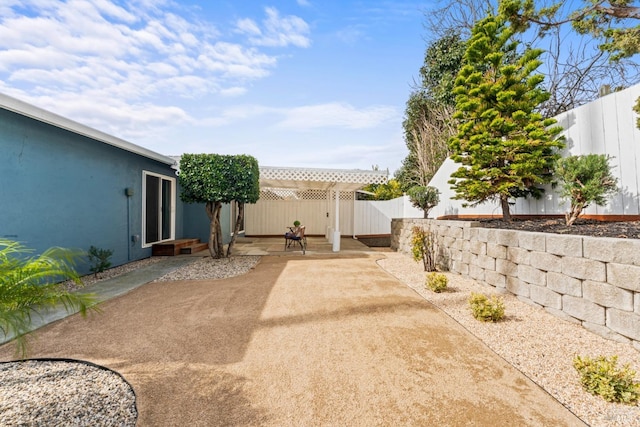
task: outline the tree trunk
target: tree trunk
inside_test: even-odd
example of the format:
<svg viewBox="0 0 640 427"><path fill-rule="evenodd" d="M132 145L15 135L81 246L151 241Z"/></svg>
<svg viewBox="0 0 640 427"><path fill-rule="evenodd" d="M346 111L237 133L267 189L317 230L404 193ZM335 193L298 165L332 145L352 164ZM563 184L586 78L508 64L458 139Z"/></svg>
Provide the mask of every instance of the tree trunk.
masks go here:
<svg viewBox="0 0 640 427"><path fill-rule="evenodd" d="M503 215L503 220L509 222L511 221L511 216L510 211L509 200L508 202L509 196L507 195L501 194L500 197L501 206Z"/></svg>
<svg viewBox="0 0 640 427"><path fill-rule="evenodd" d="M207 202L205 206L210 222L210 233L208 245L209 251L212 258L221 258L223 254L223 247L221 237L222 239L220 220L220 212L222 203L217 201L215 202Z"/></svg>
<svg viewBox="0 0 640 427"><path fill-rule="evenodd" d="M228 246L226 256L230 257L232 253L232 249L235 243L238 234L240 230L240 226L242 223L244 216L244 203L237 202L238 206L238 214L236 220L233 234L230 242Z"/></svg>
<svg viewBox="0 0 640 427"><path fill-rule="evenodd" d="M565 221L567 226L570 226L574 224L574 223L578 218L584 208L584 204L572 204L570 210L570 212L565 213Z"/></svg>

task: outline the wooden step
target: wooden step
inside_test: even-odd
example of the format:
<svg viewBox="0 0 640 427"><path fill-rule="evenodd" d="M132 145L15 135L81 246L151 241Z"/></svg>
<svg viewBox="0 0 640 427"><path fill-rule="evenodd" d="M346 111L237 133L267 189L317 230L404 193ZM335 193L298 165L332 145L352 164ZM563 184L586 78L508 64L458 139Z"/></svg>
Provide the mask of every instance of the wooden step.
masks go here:
<svg viewBox="0 0 640 427"><path fill-rule="evenodd" d="M152 256L174 256L180 254L181 248L188 247L200 243L200 239L195 238L187 239L178 239L154 244L152 247Z"/></svg>
<svg viewBox="0 0 640 427"><path fill-rule="evenodd" d="M180 254L191 254L199 252L208 249L208 243L197 243L192 245L180 248Z"/></svg>

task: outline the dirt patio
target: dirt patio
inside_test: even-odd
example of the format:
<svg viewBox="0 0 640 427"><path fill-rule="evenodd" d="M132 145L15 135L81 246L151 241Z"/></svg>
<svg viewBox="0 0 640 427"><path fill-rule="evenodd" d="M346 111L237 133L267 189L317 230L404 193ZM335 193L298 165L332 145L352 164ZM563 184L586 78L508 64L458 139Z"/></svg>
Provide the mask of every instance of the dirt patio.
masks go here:
<svg viewBox="0 0 640 427"><path fill-rule="evenodd" d="M38 330L30 357L64 357L91 361L118 371L131 383L137 393L138 426L287 425L487 425L549 425L564 426L585 425L563 406L465 330L461 326L377 266L375 262L383 253L346 252L339 254L265 256L252 272L232 279L149 283L102 304L103 312L85 319L74 315ZM0 347L0 360L12 360L14 348L10 343Z"/></svg>

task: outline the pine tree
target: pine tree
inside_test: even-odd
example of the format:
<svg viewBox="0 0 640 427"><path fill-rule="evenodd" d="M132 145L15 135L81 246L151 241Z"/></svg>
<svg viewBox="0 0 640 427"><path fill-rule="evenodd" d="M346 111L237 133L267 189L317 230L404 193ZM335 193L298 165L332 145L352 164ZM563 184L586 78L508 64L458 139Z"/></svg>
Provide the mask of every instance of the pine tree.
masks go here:
<svg viewBox="0 0 640 427"><path fill-rule="evenodd" d="M555 164L559 157L558 151L565 146L558 136L562 129L556 124L556 119L545 119L535 109L550 96L540 85L544 78L541 74L533 74L540 64L541 49L525 49L521 55L517 51L518 43L512 39L513 32L500 17L488 16L475 24L465 55L465 64L458 74L454 91L456 98L456 110L454 117L458 122L457 133L449 142L451 159L463 165L452 174L449 182L456 193L455 198L466 200L472 206L493 200L499 200L504 220L510 220L509 201L513 197L539 196L542 190L537 186L550 182Z"/></svg>

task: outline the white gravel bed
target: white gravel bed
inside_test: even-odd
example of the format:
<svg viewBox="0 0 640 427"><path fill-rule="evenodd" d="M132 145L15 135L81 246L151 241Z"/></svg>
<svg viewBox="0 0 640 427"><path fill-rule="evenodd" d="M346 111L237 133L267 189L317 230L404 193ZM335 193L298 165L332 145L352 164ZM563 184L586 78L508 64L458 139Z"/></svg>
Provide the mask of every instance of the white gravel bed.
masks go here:
<svg viewBox="0 0 640 427"><path fill-rule="evenodd" d="M467 300L471 292L480 292L486 295L497 294L495 289L487 285L483 285L457 274L445 273L449 280L448 291L436 294L425 287L425 274L421 263L414 262L410 256L397 253L385 253L386 259L379 260L378 264L385 270L413 289L424 298L445 312L509 363L522 372L585 422L594 427L640 426L640 405L632 406L607 402L600 397L592 395L583 390L579 380L579 375L572 365L572 360L576 355L593 357L619 355L619 365L630 363L632 368L640 374L640 353L630 344L620 343L606 339L586 330L580 325L563 320L538 307L533 306L519 300L514 295L504 295L506 320L496 323L484 323L473 318Z"/></svg>
<svg viewBox="0 0 640 427"><path fill-rule="evenodd" d="M0 426L135 426L137 417L135 402L135 395L129 384L118 375L111 371L81 362L27 360L29 361L0 363Z"/></svg>
<svg viewBox="0 0 640 427"><path fill-rule="evenodd" d="M165 281L192 280L222 279L228 278L244 274L254 268L261 258L260 256L236 256L231 258L214 259L210 257L205 257L178 269L159 278L154 282Z"/></svg>

